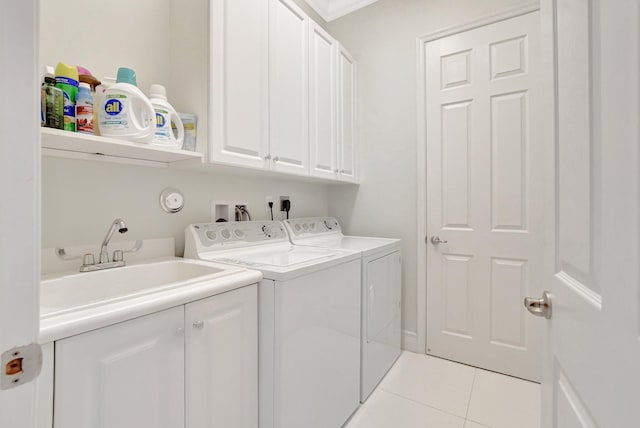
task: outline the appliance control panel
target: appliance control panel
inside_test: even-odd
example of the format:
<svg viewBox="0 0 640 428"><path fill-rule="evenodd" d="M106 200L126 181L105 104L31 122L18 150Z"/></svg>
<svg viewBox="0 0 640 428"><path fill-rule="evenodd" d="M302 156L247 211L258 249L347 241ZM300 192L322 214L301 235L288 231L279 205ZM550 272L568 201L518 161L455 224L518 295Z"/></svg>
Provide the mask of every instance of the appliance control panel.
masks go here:
<svg viewBox="0 0 640 428"><path fill-rule="evenodd" d="M312 218L301 218L285 220L285 223L290 233L297 237L302 236L310 236L331 233L341 232L341 228L340 225L336 219L332 217L316 217Z"/></svg>
<svg viewBox="0 0 640 428"><path fill-rule="evenodd" d="M206 223L194 224L190 226L203 246L210 247L218 245L225 246L232 244L246 243L258 243L266 241L272 242L279 241L289 241L286 232L281 222L277 221L247 221L245 222L232 222Z"/></svg>

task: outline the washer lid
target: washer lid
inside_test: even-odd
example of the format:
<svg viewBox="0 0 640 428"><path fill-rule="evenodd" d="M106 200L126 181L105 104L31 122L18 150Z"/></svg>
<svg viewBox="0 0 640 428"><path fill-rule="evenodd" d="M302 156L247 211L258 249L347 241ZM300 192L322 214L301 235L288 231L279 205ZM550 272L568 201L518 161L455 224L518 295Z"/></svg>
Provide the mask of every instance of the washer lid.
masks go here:
<svg viewBox="0 0 640 428"><path fill-rule="evenodd" d="M312 246L358 252L362 252L365 255L389 249L400 245L400 239L381 238L369 237L345 236L341 234L335 235L300 238L293 241L297 245Z"/></svg>
<svg viewBox="0 0 640 428"><path fill-rule="evenodd" d="M359 259L361 253L308 246L300 246L289 244L274 244L251 248L236 249L222 252L215 251L201 255L201 259L241 266L261 271L265 279L280 281L285 281L336 265Z"/></svg>
<svg viewBox="0 0 640 428"><path fill-rule="evenodd" d="M260 265L292 269L297 265L332 258L336 256L336 252L327 250L308 247L298 247L290 246L287 249L274 251L269 249L264 251L249 253L241 253L235 256L225 257L222 260L226 259L235 263L251 266L255 266Z"/></svg>

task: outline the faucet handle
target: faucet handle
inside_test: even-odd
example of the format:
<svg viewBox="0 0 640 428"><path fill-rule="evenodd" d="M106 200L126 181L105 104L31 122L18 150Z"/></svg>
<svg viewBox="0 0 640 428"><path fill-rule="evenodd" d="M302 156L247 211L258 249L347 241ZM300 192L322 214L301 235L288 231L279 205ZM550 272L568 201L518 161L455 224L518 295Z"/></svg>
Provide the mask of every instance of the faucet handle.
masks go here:
<svg viewBox="0 0 640 428"><path fill-rule="evenodd" d="M95 263L94 255L91 253L86 253L83 257L83 266L85 266L94 265Z"/></svg>
<svg viewBox="0 0 640 428"><path fill-rule="evenodd" d="M123 251L121 250L114 250L113 255L113 262L119 262L123 261Z"/></svg>

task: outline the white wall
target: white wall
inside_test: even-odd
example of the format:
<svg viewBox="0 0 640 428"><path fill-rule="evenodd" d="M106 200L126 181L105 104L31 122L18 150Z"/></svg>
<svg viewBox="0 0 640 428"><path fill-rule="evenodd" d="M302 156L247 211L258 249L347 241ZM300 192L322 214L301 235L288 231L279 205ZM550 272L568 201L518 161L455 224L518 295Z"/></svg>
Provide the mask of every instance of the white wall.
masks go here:
<svg viewBox="0 0 640 428"><path fill-rule="evenodd" d="M339 219L348 233L357 234L396 237L403 239L403 329L415 333L417 329L417 259L416 254L417 224L416 185L417 97L416 38L440 29L459 25L529 1L525 0L382 0L327 24L329 32L344 44L359 62L359 115L362 183L359 188L332 188L329 195L330 213Z"/></svg>
<svg viewBox="0 0 640 428"><path fill-rule="evenodd" d="M100 243L113 219L121 216L126 222L130 230L124 235L115 234L114 241L162 237L175 237L177 254L182 255L184 244L184 229L189 223L210 221L210 204L212 200L232 201L239 200L247 202L253 219L268 219L268 214L265 208L265 196L289 195L292 203L291 216L328 215L328 185L297 182L289 180L269 179L226 174L183 171L164 168L145 167L98 162L44 157L42 164L42 248L70 245ZM159 207L159 195L165 187L174 187L182 191L185 197L185 208L177 214L168 214ZM284 219L283 214L274 208L275 219Z"/></svg>
<svg viewBox="0 0 640 428"><path fill-rule="evenodd" d="M111 221L118 216L126 220L130 230L126 235L115 239L133 239L175 236L178 255L182 255L185 225L194 222L210 221L210 201L215 200L239 200L247 202L254 219L267 219L264 196L289 195L292 202L292 214L301 216L324 215L328 214L328 188L324 185L307 184L285 179L268 179L218 173L201 173L85 161L44 158L42 174L42 247L48 247L94 243L99 243ZM88 4L83 0L41 0L40 57L42 64L54 65L59 61L86 66L98 77L115 76L118 66L128 66L136 69L139 87L146 91L152 82L167 85L170 102L179 110L197 113L199 117L199 140L206 144L207 127L208 25L208 0L192 0L188 3L177 0L114 0ZM184 211L171 215L159 209L159 194L167 185L183 190L186 200ZM176 49L189 50L184 60L171 65ZM301 0L294 0L308 11L313 11ZM187 34L183 26L192 26ZM182 20L178 26L171 19Z"/></svg>

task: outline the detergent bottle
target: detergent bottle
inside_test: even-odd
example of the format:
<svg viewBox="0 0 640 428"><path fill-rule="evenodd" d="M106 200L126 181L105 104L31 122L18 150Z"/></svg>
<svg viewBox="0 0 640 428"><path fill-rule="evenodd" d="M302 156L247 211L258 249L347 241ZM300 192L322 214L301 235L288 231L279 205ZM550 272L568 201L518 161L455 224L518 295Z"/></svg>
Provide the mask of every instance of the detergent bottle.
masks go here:
<svg viewBox="0 0 640 428"><path fill-rule="evenodd" d="M64 101L64 130L75 132L76 128L75 110L76 96L79 84L79 75L76 66L70 66L59 61L55 69L56 86L63 91Z"/></svg>
<svg viewBox="0 0 640 428"><path fill-rule="evenodd" d="M118 70L116 83L105 91L100 101L98 116L100 135L110 137L120 138L140 143L149 143L153 140L156 128L155 123L155 110L149 100L137 86L135 70L121 66Z"/></svg>
<svg viewBox="0 0 640 428"><path fill-rule="evenodd" d="M157 84L150 86L150 100L155 110L156 126L153 144L170 148L181 149L184 139L184 127L180 117L173 107L167 102L166 90L164 86ZM172 128L172 122L177 131L177 138L175 135Z"/></svg>

